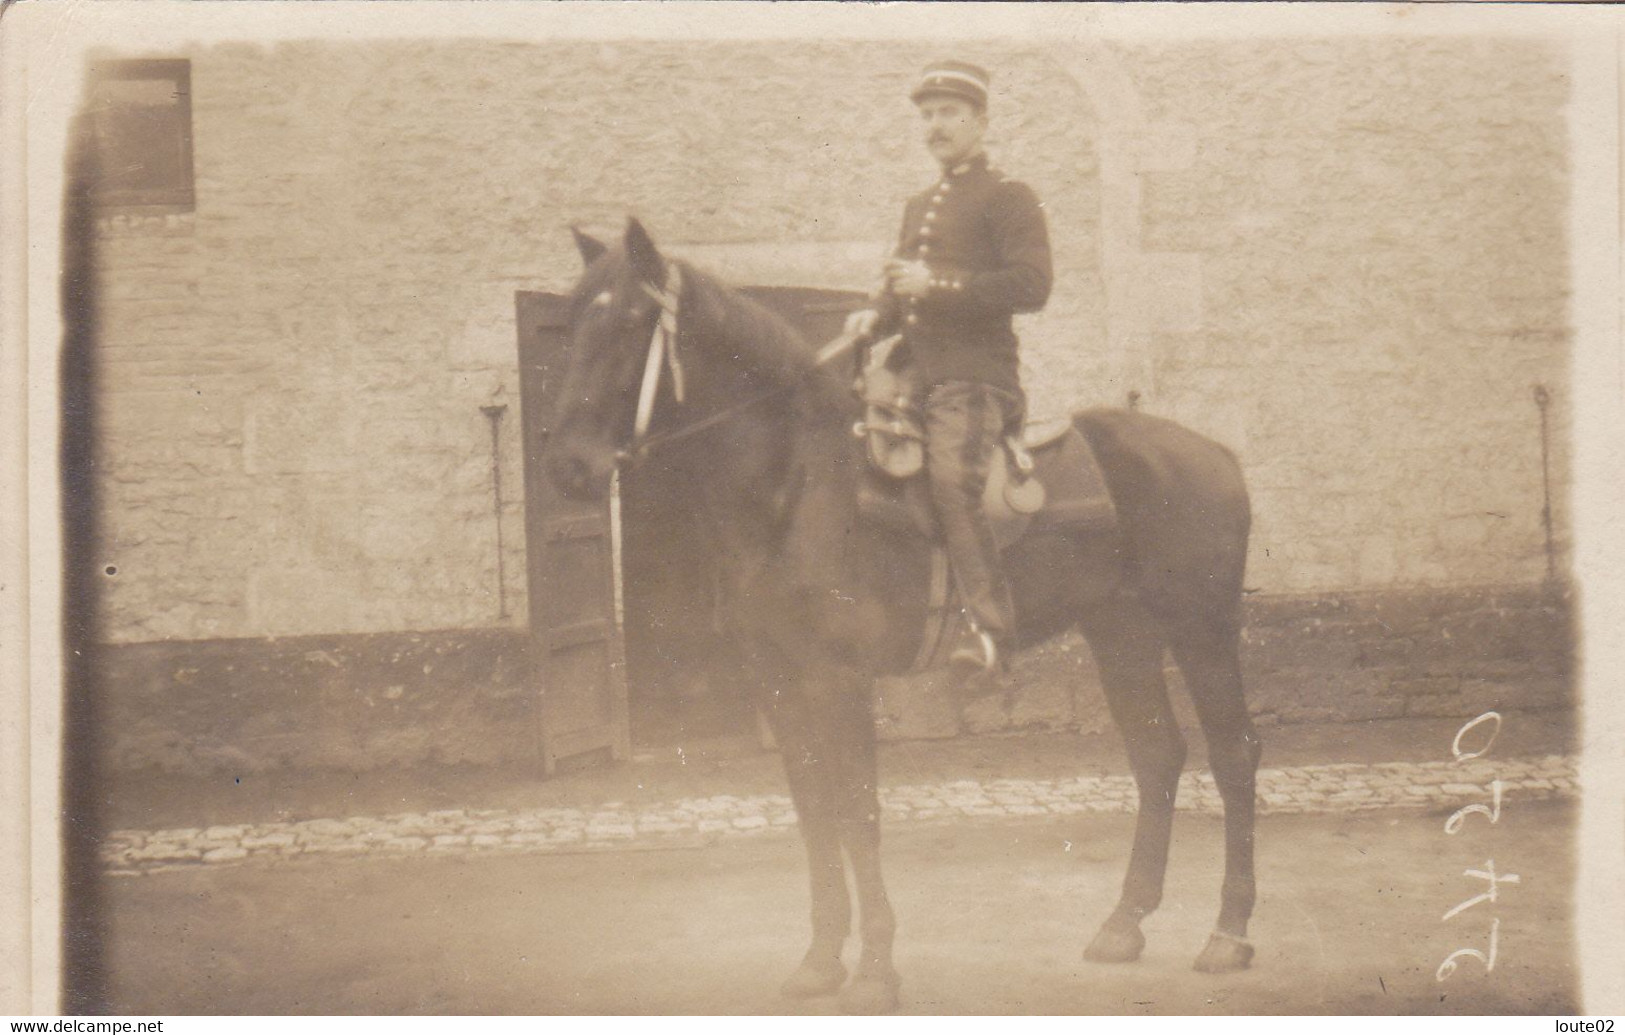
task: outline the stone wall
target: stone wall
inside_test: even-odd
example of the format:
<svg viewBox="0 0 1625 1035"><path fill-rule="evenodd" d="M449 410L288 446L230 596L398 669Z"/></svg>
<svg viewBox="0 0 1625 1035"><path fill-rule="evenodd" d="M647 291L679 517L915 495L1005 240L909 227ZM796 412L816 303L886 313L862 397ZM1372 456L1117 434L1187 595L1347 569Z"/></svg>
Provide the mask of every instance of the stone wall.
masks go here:
<svg viewBox="0 0 1625 1035"><path fill-rule="evenodd" d="M867 289L907 197L933 177L906 96L912 73L940 48L893 43L539 43L440 41L207 46L169 55L191 59L196 211L104 214L99 224L101 549L87 560L103 575L104 673L115 766L308 765L507 758L532 750L520 644L527 616L514 291L567 291L578 271L569 223L612 234L635 212L665 245L733 281ZM1036 415L1128 401L1217 437L1239 453L1255 499L1248 670L1254 706L1268 721L1437 714L1569 704L1567 609L1537 586L1567 565L1569 489L1566 54L1551 44L1511 39L1347 39L1044 45L979 43L964 54L997 70L991 151L1046 199L1059 276L1049 309L1023 321L1025 376ZM901 683L882 694L881 717L890 736L1106 723L1085 649L1072 638L1023 661L1016 690L955 711ZM500 446L506 615L500 603L488 405L507 405ZM1549 450L1555 540L1546 552L1538 383L1551 391Z"/></svg>
<svg viewBox="0 0 1625 1035"><path fill-rule="evenodd" d="M94 754L103 773L141 771L244 774L280 769L368 770L376 767L422 764L519 764L540 762L540 719L526 636L518 631L490 630L118 644L103 645L93 661L97 682Z"/></svg>
<svg viewBox="0 0 1625 1035"><path fill-rule="evenodd" d="M240 775L282 768L359 770L414 764L538 765L541 721L527 638L516 630L108 644L93 659L103 693L95 694L97 753L104 772L162 771ZM1248 601L1242 658L1249 702L1261 727L1282 723L1476 715L1486 710L1531 711L1572 706L1572 602L1560 591L1511 587L1498 590L1383 592ZM874 707L880 736L898 740L1037 730L1108 731L1112 725L1086 643L1069 635L1019 658L1006 681L977 694L954 694L935 676L880 681ZM1167 674L1176 713L1190 736L1198 736L1194 712L1172 665ZM748 713L739 708L741 733L749 728Z"/></svg>
<svg viewBox="0 0 1625 1035"><path fill-rule="evenodd" d="M161 219L108 215L101 226L104 510L107 638L118 643L523 625L524 576L513 309L515 289L566 290L578 262L564 227L575 220L612 233L628 211L640 214L660 239L733 279L865 287L909 193L931 177L905 96L911 73L938 48L888 43L446 43L219 45L184 53L192 62L197 211ZM1249 585L1270 594L1532 582L1544 572L1539 423L1530 385L1551 385L1558 551L1567 551L1565 54L1539 42L1390 38L1043 47L977 44L969 54L998 70L992 148L1004 168L1032 182L1047 201L1060 277L1049 311L1025 322L1027 378L1038 412L1129 399L1206 431L1239 451L1254 492L1257 531ZM489 428L479 406L507 403L502 453L509 619L499 619Z"/></svg>
<svg viewBox="0 0 1625 1035"><path fill-rule="evenodd" d="M1250 709L1259 725L1476 715L1488 710L1533 711L1573 707L1573 602L1561 587L1549 586L1346 593L1248 600L1245 610L1241 665ZM905 739L1041 729L1109 730L1113 726L1086 641L1072 634L1021 657L1001 683L957 699L945 691L947 680L929 676L881 682L876 713L884 736ZM1192 732L1199 726L1177 669L1170 661L1166 672L1172 700L1182 725Z"/></svg>
<svg viewBox="0 0 1625 1035"><path fill-rule="evenodd" d="M1186 256L1188 276L1200 289L1186 324L1160 328L1148 341L1155 405L1167 415L1217 430L1244 457L1258 517L1252 581L1273 591L1537 580L1543 571L1541 439L1533 385L1555 388L1555 429L1567 422L1567 318L1565 81L1551 51L1514 42L1348 40L1336 43L1240 44L1134 50L1126 59L1142 88L1148 120L1187 126L1196 139L1187 167L1145 173L1143 204L1145 246ZM1567 486L1566 435L1556 432L1555 485Z"/></svg>

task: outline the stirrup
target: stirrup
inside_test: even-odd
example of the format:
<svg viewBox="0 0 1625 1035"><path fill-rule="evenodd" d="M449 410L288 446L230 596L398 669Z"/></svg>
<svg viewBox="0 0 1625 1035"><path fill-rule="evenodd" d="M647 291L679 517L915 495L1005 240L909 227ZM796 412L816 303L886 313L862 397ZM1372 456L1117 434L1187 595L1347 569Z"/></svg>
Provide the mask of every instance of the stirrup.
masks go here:
<svg viewBox="0 0 1625 1035"><path fill-rule="evenodd" d="M988 632L973 627L972 631L976 639L975 646L965 645L958 647L950 654L949 661L951 665L960 665L987 673L994 672L998 668L999 658L996 642Z"/></svg>
<svg viewBox="0 0 1625 1035"><path fill-rule="evenodd" d="M1019 431L1005 437L1005 447L1014 466L1024 479L1032 475L1036 468L1035 461L1030 451L1025 444L1023 434Z"/></svg>

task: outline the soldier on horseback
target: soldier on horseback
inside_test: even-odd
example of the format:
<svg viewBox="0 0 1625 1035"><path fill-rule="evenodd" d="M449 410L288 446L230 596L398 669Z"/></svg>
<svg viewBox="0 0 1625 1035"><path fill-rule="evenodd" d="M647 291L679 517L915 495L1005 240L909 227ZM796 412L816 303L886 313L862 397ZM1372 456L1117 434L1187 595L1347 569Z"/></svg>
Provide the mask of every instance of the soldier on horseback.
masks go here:
<svg viewBox="0 0 1625 1035"><path fill-rule="evenodd" d="M959 60L928 65L911 96L922 117L927 148L943 169L938 183L907 201L897 249L883 267L882 286L870 306L849 316L846 331L870 340L900 333L902 340L889 362L916 364L925 388L926 467L933 502L972 634L951 661L992 671L1014 630L1013 604L989 522L981 506L982 493L1006 435L1019 434L1025 411L1012 315L1040 310L1048 299L1052 278L1050 249L1042 205L1031 188L991 168L982 146L987 127L988 72Z"/></svg>

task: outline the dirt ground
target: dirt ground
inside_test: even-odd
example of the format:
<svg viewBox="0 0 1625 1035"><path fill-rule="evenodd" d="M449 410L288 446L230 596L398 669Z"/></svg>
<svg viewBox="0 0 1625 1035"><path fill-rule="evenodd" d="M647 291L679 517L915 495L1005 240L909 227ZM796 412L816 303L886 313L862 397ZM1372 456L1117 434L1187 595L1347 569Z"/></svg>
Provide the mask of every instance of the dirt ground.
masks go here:
<svg viewBox="0 0 1625 1035"><path fill-rule="evenodd" d="M916 1014L1501 1013L1573 1015L1580 1007L1570 917L1575 809L1571 803L1509 804L1498 824L1472 823L1457 837L1443 833L1443 815L1391 812L1263 817L1259 830L1259 904L1252 929L1259 953L1250 972L1214 978L1191 970L1217 909L1223 831L1213 817L1179 815L1165 905L1145 925L1150 944L1138 964L1104 967L1081 962L1082 948L1113 903L1126 861L1132 817L1104 815L891 827L884 852L899 923L897 962L903 976L902 1011ZM166 872L106 882L113 1013L754 1014L834 1012L834 999L787 1002L775 990L803 951L808 930L803 853L794 836L775 834L686 850L626 850L564 855L314 859ZM1469 959L1443 984L1434 971L1456 948L1486 949L1492 919L1500 919L1494 973ZM1497 873L1521 878L1447 922L1443 913L1488 889L1485 880L1462 876L1492 859Z"/></svg>

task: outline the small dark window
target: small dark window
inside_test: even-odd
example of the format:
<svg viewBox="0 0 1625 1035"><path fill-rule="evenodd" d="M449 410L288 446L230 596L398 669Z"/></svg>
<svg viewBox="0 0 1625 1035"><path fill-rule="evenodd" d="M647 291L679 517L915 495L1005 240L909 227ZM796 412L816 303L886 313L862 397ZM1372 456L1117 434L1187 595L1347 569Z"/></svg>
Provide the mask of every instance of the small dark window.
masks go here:
<svg viewBox="0 0 1625 1035"><path fill-rule="evenodd" d="M194 208L189 60L127 60L97 62L91 68L88 100L97 155L97 201L107 207Z"/></svg>

